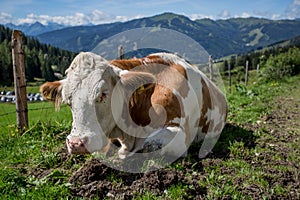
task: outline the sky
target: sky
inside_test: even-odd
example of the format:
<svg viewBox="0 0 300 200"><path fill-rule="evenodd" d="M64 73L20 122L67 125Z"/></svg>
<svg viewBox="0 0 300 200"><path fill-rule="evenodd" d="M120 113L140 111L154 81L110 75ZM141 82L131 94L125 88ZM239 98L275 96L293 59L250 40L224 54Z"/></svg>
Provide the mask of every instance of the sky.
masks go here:
<svg viewBox="0 0 300 200"><path fill-rule="evenodd" d="M226 19L236 17L255 17L271 19L291 19L300 18L300 0L211 0L0 0L0 24L12 23L16 24L31 23L38 21L43 24L47 24L53 22L69 26L110 23L118 21L122 22L139 18L152 16L166 12L171 12L184 15L193 20L204 18L209 18L214 20L221 19Z"/></svg>

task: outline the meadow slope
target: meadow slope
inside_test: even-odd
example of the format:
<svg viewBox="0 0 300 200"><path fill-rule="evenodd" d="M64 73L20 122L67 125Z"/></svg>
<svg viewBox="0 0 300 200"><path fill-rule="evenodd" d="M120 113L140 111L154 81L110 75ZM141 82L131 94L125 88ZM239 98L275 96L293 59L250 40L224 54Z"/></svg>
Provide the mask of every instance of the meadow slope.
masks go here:
<svg viewBox="0 0 300 200"><path fill-rule="evenodd" d="M252 84L246 87L242 84L238 84L233 87L231 94L227 94L229 105L229 111L228 122L218 142L212 152L205 159L197 159L200 144L192 145L186 158L182 158L164 169L136 174L125 173L110 168L91 156L68 156L64 141L71 127L71 123L69 118L54 120L42 120L32 122L29 130L24 134L17 132L14 124L8 124L0 135L0 181L1 199L65 199L80 198L135 199L300 199L299 165L300 157L300 75L281 82L261 83ZM49 111L48 115L53 114Z"/></svg>

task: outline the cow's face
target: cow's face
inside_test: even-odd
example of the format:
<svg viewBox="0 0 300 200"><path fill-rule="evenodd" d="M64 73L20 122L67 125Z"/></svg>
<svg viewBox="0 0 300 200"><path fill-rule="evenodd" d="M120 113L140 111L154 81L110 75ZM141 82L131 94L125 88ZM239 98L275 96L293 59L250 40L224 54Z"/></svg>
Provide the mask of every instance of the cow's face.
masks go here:
<svg viewBox="0 0 300 200"><path fill-rule="evenodd" d="M107 142L106 133L110 132L115 125L111 112L110 96L112 89L112 83L108 75L108 71L95 70L84 79L74 88L72 88L73 84L73 79L72 75L68 76L62 88L62 96L63 102L65 102L71 107L73 119L72 130L66 141L70 153L82 153L93 152L101 149Z"/></svg>
<svg viewBox="0 0 300 200"><path fill-rule="evenodd" d="M75 154L82 153L89 153L102 150L108 142L109 135L116 125L114 117L112 113L112 106L117 106L112 103L117 101L117 104L124 103L116 100L112 101L111 97L121 99L116 95L112 95L114 91L121 89L121 92L114 92L123 96L127 96L124 92L132 92L144 83L151 83L155 82L155 77L149 73L141 72L129 72L110 65L108 61L97 55L90 53L80 53L73 61L70 66L66 71L67 77L65 80L54 82L49 82L42 85L40 89L42 94L48 99L55 102L57 106L62 102L68 104L72 111L73 120L71 133L67 137L66 141L69 153ZM117 112L121 113L123 108L121 107Z"/></svg>
<svg viewBox="0 0 300 200"><path fill-rule="evenodd" d="M41 86L41 91L45 97L58 103L61 101L69 105L72 111L73 120L71 133L67 137L66 141L69 153L87 153L101 150L107 143L107 139L106 134L108 133L114 128L115 124L111 112L110 96L117 77L113 74L116 74L109 65L109 63L101 57L91 53L80 53L74 60L66 72L67 77L64 81L46 83Z"/></svg>

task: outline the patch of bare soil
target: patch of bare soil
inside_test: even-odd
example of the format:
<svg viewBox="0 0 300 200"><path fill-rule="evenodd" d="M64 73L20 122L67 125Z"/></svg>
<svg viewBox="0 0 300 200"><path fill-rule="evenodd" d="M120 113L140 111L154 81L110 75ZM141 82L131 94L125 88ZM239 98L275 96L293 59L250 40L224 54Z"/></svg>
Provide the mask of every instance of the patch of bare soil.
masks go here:
<svg viewBox="0 0 300 200"><path fill-rule="evenodd" d="M206 189L201 187L199 184L199 180L205 178L197 173L193 173L190 169L192 163L181 163L183 168L187 168L185 171L167 168L155 171L143 173L134 174L122 172L108 167L98 160L96 159L91 159L86 162L83 167L76 172L71 178L70 181L75 186L73 192L75 196L104 198L131 199L138 194L143 194L150 191L154 195L164 195L167 189L174 185L179 185L188 186L185 191L186 193L187 199L192 199L196 198L201 199L206 193ZM186 174L189 170L189 175Z"/></svg>

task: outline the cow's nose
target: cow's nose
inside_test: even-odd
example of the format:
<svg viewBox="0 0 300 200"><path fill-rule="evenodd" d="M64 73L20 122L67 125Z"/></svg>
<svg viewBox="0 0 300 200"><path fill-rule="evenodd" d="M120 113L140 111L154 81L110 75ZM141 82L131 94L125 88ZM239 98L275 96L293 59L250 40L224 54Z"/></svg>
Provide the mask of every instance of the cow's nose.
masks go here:
<svg viewBox="0 0 300 200"><path fill-rule="evenodd" d="M78 137L70 137L72 138L67 138L66 141L67 146L69 154L84 154L89 153L89 152L86 147L85 145L87 144L88 140L89 139L85 137L81 139Z"/></svg>

